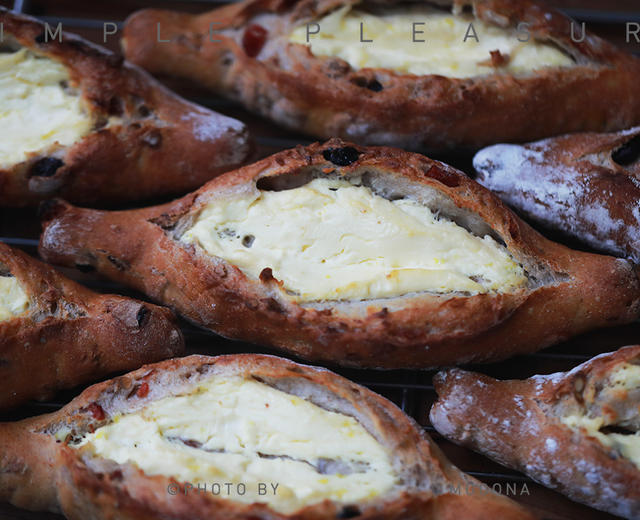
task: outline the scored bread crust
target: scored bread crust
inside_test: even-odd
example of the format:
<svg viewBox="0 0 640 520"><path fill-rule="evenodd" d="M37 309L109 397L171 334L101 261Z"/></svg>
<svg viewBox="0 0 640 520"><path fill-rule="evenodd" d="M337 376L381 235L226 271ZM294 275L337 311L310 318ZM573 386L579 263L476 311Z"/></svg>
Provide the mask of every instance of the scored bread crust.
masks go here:
<svg viewBox="0 0 640 520"><path fill-rule="evenodd" d="M169 518L176 520L208 519L328 519L357 517L365 519L450 519L462 517L466 519L534 519L533 515L511 500L492 491L483 484L454 467L417 424L386 399L325 369L309 367L271 356L244 354L218 357L194 356L161 362L92 386L58 412L14 423L0 424L0 499L29 509L61 511L71 520L117 518L123 520ZM256 380L288 393L304 398L323 408L354 417L389 453L400 481L384 495L357 504L343 504L327 500L303 508L289 515L277 512L264 503L246 504L218 497L211 493L171 494L167 490L172 483L183 484L163 475L149 476L132 464L120 464L103 459L85 459L65 441L56 441L54 435L61 429L76 438L105 424L117 414L131 412L166 396L186 393L204 379L218 376L238 376Z"/></svg>
<svg viewBox="0 0 640 520"><path fill-rule="evenodd" d="M640 311L640 284L632 265L624 260L574 251L545 239L508 210L495 196L457 170L418 154L390 148L358 147L337 139L284 151L211 181L199 190L169 204L132 211L106 212L78 208L55 200L44 213L40 252L47 261L68 266L93 266L103 275L127 284L168 305L193 322L229 337L277 347L306 359L327 361L347 365L385 368L441 366L472 361L488 361L534 351L591 328L633 321ZM257 279L246 275L238 267L178 239L208 203L259 187L279 189L289 182L305 182L314 176L360 176L375 192L390 198L406 195L431 206L432 210L482 236L489 235L504 243L512 256L528 271L528 286L508 292L471 295L419 292L397 297L366 300L296 302L266 268Z"/></svg>
<svg viewBox="0 0 640 520"><path fill-rule="evenodd" d="M625 146L631 148L640 137L640 126L620 132L603 134L591 133L567 135L528 144L524 146L501 144L482 149L474 158L474 166L478 174L477 180L521 213L544 226L579 240L601 251L630 258L636 263L640 263L640 214L637 209L640 198L640 161L636 160L628 164L618 164L614 159ZM633 150L629 150L631 160Z"/></svg>
<svg viewBox="0 0 640 520"><path fill-rule="evenodd" d="M571 19L532 0L439 0L433 3L461 12L470 5L478 20L514 31L519 22L528 23L531 38L549 42L567 52L575 61L574 67L541 69L524 75L496 74L461 79L435 75L416 76L378 68L353 69L339 57L314 57L305 45L288 42L287 37L294 27L310 22L343 5L396 6L394 1L320 0L246 0L199 15L152 9L136 12L127 20L122 43L128 59L153 73L186 78L244 104L247 108L290 128L321 138L340 137L364 144L381 144L413 149L477 148L498 142L522 142L567 132L619 130L640 122L640 103L636 81L640 71L640 60L588 32L581 44L571 41ZM248 55L242 44L247 26L258 25L268 32L266 43L255 58ZM576 37L582 34L576 25Z"/></svg>
<svg viewBox="0 0 640 520"><path fill-rule="evenodd" d="M184 351L184 341L172 312L168 309L122 296L98 294L66 278L50 267L32 258L23 252L0 243L0 269L16 277L31 301L29 309L24 313L0 322L0 411L33 399L48 399L58 390L93 381L112 373L138 368L143 364L179 355Z"/></svg>
<svg viewBox="0 0 640 520"><path fill-rule="evenodd" d="M454 442L475 450L505 465L523 472L541 484L555 489L575 500L595 508L628 518L637 518L640 514L640 471L634 463L582 431L575 431L561 422L560 418L585 410L591 418L606 415L613 423L627 411L638 422L637 391L629 401L626 394L610 395L602 393L609 373L622 363L640 364L640 346L632 346L598 356L568 372L534 377L524 380L498 381L484 375L453 369L436 375L434 382L439 398L430 411L431 420L437 431Z"/></svg>
<svg viewBox="0 0 640 520"><path fill-rule="evenodd" d="M56 39L44 41L45 27L39 20L0 9L0 21L3 25L5 46L13 37L22 46L63 64L70 74L71 83L88 104L90 115L95 121L94 128L88 134L69 146L55 145L49 154L64 163L52 172L50 168L39 169L38 161L48 156L35 152L25 161L0 171L0 206L19 206L32 205L53 196L61 196L78 203L108 203L142 199L163 195L181 193L198 187L218 174L242 164L247 158L251 148L247 130L243 123L191 103L171 92L138 67L123 61L122 57L71 34L63 33L61 42Z"/></svg>

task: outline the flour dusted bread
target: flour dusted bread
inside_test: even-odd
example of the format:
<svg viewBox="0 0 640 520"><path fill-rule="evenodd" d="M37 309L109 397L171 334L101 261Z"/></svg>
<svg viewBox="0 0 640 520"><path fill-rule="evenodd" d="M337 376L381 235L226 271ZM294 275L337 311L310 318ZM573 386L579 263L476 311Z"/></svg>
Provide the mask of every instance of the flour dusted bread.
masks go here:
<svg viewBox="0 0 640 520"><path fill-rule="evenodd" d="M0 426L0 497L20 507L63 512L69 519L109 519L132 520L160 518L200 520L381 518L388 519L451 519L460 515L467 519L534 519L532 514L455 468L418 426L389 401L331 372L264 355L238 355L217 357L194 356L150 365L121 377L92 386L57 413ZM232 483L231 492L216 495L210 491L214 484ZM256 490L261 482L269 487L269 493L260 495ZM207 491L188 491L191 484ZM244 484L245 493L234 491Z"/></svg>
<svg viewBox="0 0 640 520"><path fill-rule="evenodd" d="M637 206L640 196L640 126L624 131L605 134L589 133L568 135L523 145L499 144L480 151L474 158L474 166L478 173L477 180L525 216L545 227L579 240L596 249L615 255L628 257L636 263L640 262L640 213Z"/></svg>
<svg viewBox="0 0 640 520"><path fill-rule="evenodd" d="M131 211L105 212L77 208L62 202L54 202L45 213L39 252L49 261L68 266L88 266L109 277L129 285L174 308L187 319L227 337L273 346L307 359L370 367L430 367L473 361L489 361L536 350L588 329L632 321L638 316L639 283L632 265L624 260L573 251L544 239L507 209L495 196L455 169L420 155L395 149L359 147L339 140L287 150L213 180L196 192L166 205Z"/></svg>
<svg viewBox="0 0 640 520"><path fill-rule="evenodd" d="M290 128L321 138L340 137L364 144L381 144L433 150L480 147L499 142L526 141L573 131L615 131L640 122L640 100L636 93L640 61L588 32L580 44L571 40L571 20L536 1L473 0L396 2L342 0L247 0L198 15L154 9L134 13L126 23L123 44L128 59L154 73L188 79L244 104L247 108ZM581 37L581 26L575 23L574 36Z"/></svg>
<svg viewBox="0 0 640 520"><path fill-rule="evenodd" d="M0 206L27 206L56 195L80 203L111 203L184 192L197 187L221 172L242 164L249 152L248 132L242 123L187 102L169 91L144 72L121 58L74 35L63 33L60 41L45 30L45 25L34 19L0 9L0 22L3 26L3 40L0 45Z"/></svg>
<svg viewBox="0 0 640 520"><path fill-rule="evenodd" d="M638 433L640 424L640 346L630 346L608 354L604 354L578 366L569 372L534 377L524 380L499 381L483 375L455 369L437 374L435 384L439 397L431 411L431 422L441 434L455 442L471 448L501 463L524 472L537 481L587 505L627 518L638 518L640 514L640 437Z"/></svg>
<svg viewBox="0 0 640 520"><path fill-rule="evenodd" d="M121 296L97 294L62 276L53 269L22 252L0 243L0 411L30 400L50 398L57 390L91 382L114 372L136 369L143 364L182 354L184 347L183 340L172 313L167 309Z"/></svg>

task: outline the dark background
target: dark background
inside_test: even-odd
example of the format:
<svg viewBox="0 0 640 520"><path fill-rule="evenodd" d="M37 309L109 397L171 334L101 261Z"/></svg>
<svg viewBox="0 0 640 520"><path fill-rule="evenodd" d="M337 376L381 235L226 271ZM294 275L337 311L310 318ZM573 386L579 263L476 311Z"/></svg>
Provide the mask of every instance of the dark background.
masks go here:
<svg viewBox="0 0 640 520"><path fill-rule="evenodd" d="M525 483L530 494L515 497L548 520L573 519L591 520L613 518L602 513L574 503L560 495L534 483L526 477L446 441L435 432L428 421L428 412L435 396L431 382L433 371L392 371L350 370L332 368L340 373L367 386L391 399L417 420L457 466L489 484L500 483L505 491L507 482L520 493ZM105 21L121 23L133 11L150 6L194 12L203 12L223 3L215 0L185 1L158 1L126 0L115 2L104 1L30 0L11 2L0 0L0 5L39 17L51 23L62 21L64 30L77 33L97 43L102 43L102 28ZM597 354L613 350L621 346L638 342L640 335L640 322L628 326L598 331L531 355L523 356L501 363L476 368L495 377L516 378L567 370ZM548 3L563 10L577 20L587 22L587 28L636 54L640 54L640 43L625 43L625 22L640 22L640 0L619 0L615 2L599 0L553 0ZM186 84L169 80L170 86L192 100L247 122L257 142L260 154L265 155L302 143L308 143L312 139L279 128L267 121L247 113L239 107ZM40 228L34 210L0 210L0 239L35 255ZM189 353L214 354L242 352L271 352L254 346L225 340L183 322L183 328ZM1 420L13 420L32 415L54 411L82 390L78 389L60 394L54 401L27 405L11 415L0 416ZM66 269L66 274L101 292L116 292L143 297L113 283ZM57 515L26 512L0 502L0 519L14 520L21 519L62 519ZM468 156L451 155L439 157L470 173ZM110 36L106 46L117 52L119 35Z"/></svg>

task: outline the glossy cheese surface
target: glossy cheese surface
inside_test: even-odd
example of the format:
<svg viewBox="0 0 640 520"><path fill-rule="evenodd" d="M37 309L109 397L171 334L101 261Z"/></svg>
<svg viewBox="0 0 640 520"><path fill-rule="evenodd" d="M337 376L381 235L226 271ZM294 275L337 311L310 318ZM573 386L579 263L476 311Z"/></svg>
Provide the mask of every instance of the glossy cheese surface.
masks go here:
<svg viewBox="0 0 640 520"><path fill-rule="evenodd" d="M531 36L527 42L518 41L528 38L525 31L508 30L487 24L468 15L457 15L427 6L414 6L402 9L385 9L384 14L373 14L345 6L316 21L320 27L319 33L310 35L308 44L312 53L317 56L336 56L348 62L354 69L379 68L417 75L435 74L455 78L464 78L485 75L497 71L520 74L547 67L566 67L573 65L573 60L553 45L536 41ZM304 25L294 29L290 37L290 42L307 44L307 29ZM497 50L507 59L502 67L492 67L491 52ZM479 42L473 38L468 25L472 23ZM414 35L413 23L425 23L414 28L418 32ZM361 22L363 39L373 42L361 42ZM413 39L426 41L415 43Z"/></svg>
<svg viewBox="0 0 640 520"><path fill-rule="evenodd" d="M132 462L147 474L172 476L180 482L207 485L208 490L213 483L243 483L246 487L246 494L234 492L220 497L247 503L265 502L278 511L290 513L304 506L327 499L348 503L369 499L384 493L396 484L397 476L392 469L389 454L353 417L329 411L299 397L281 391L262 383L237 376L217 376L202 383L193 393L167 397L151 403L141 410L125 415L87 435L76 447L88 455L111 459L119 463ZM269 493L259 495L258 483L268 484Z"/></svg>
<svg viewBox="0 0 640 520"><path fill-rule="evenodd" d="M391 201L375 194L368 187L356 185L346 180L320 178L298 188L281 191L258 191L240 196L214 200L200 213L192 227L185 232L181 240L201 246L207 253L220 257L237 266L250 277L257 278L265 268L270 268L273 275L293 297L301 301L386 298L424 291L443 293L460 291L476 294L494 291L512 291L524 286L527 280L522 267L511 258L507 250L489 236L480 238L453 222L437 216L427 207L412 199L407 198Z"/></svg>
<svg viewBox="0 0 640 520"><path fill-rule="evenodd" d="M0 53L0 167L7 167L25 160L33 153L46 154L58 145L70 145L89 133L93 123L79 95L69 92L65 86L69 80L68 71L62 64L45 57L41 57L23 48L14 52Z"/></svg>
<svg viewBox="0 0 640 520"><path fill-rule="evenodd" d="M606 433L600 430L611 423L601 416L591 417L585 414L573 414L561 419L564 424L575 430L582 431L601 442L605 446L616 450L624 457L628 459L640 468L640 432L630 433ZM628 363L622 363L612 374L610 378L610 385L614 391L620 392L620 398L624 399L628 391L640 389L640 366ZM640 410L636 410L639 415Z"/></svg>
<svg viewBox="0 0 640 520"><path fill-rule="evenodd" d="M16 277L12 276L0 276L0 322L11 318L26 312L29 306L29 298Z"/></svg>

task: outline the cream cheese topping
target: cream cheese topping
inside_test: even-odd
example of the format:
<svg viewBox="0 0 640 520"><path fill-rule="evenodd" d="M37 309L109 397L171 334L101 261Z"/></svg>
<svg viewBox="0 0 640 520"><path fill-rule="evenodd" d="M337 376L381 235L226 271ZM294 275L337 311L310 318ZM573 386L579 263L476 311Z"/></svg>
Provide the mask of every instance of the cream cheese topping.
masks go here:
<svg viewBox="0 0 640 520"><path fill-rule="evenodd" d="M270 268L274 277L281 281L293 297L302 301L385 298L420 291L442 293L463 291L475 294L493 291L510 291L525 286L526 278L522 267L513 260L506 249L488 236L480 238L449 220L441 219L427 207L409 198L391 201L375 194L367 187L355 185L345 180L318 178L298 188L281 191L261 191L213 201L201 211L191 228L184 233L182 241L199 245L208 253L222 258L237 266L250 277L257 278L265 268Z"/></svg>
<svg viewBox="0 0 640 520"><path fill-rule="evenodd" d="M19 315L27 311L29 306L29 298L16 277L12 276L0 276L0 322L4 321Z"/></svg>
<svg viewBox="0 0 640 520"><path fill-rule="evenodd" d="M69 81L69 74L64 65L48 58L39 56L29 50L23 48L18 51L0 54L0 166L7 167L25 160L33 153L46 153L57 145L70 145L88 133L91 129L93 123L80 96L67 91L61 84Z"/></svg>
<svg viewBox="0 0 640 520"><path fill-rule="evenodd" d="M96 456L122 463L132 463L149 475L172 476L180 482L210 486L215 483L243 483L246 487L246 494L233 493L228 498L242 502L266 502L277 511L290 513L310 504L327 499L351 503L375 497L389 490L397 483L398 477L392 468L390 456L382 445L353 417L329 411L299 397L281 391L262 383L237 376L225 377L218 376L202 383L193 393L168 397L152 402L139 411L119 416L112 422L87 435L76 447L89 456ZM258 483L277 484L277 491L259 495Z"/></svg>
<svg viewBox="0 0 640 520"><path fill-rule="evenodd" d="M308 44L312 53L317 56L336 56L348 62L354 69L369 68L380 68L418 75L434 74L456 78L464 78L485 75L499 70L507 73L520 74L547 67L569 67L574 60L553 45L535 41L529 34L529 40L524 42L519 41L527 38L527 32L505 29L487 24L468 15L457 15L427 6L417 6L401 9L386 9L384 14L374 14L344 6L316 21L320 27L319 33L310 35ZM289 38L291 42L307 44L307 29L304 25L295 28ZM491 52L497 50L508 60L497 70L492 65ZM471 22L479 41L470 36L464 41ZM415 39L426 42L414 42L413 22L425 24L416 26ZM361 22L363 38L373 42L361 42Z"/></svg>
<svg viewBox="0 0 640 520"><path fill-rule="evenodd" d="M579 413L560 418L562 422L567 426L576 431L582 430L588 435L596 439L605 446L617 450L623 456L640 468L640 430L633 433L605 433L600 430L609 425L603 416L592 417ZM621 363L610 376L609 383L613 390L628 391L640 388L640 366L627 363Z"/></svg>

